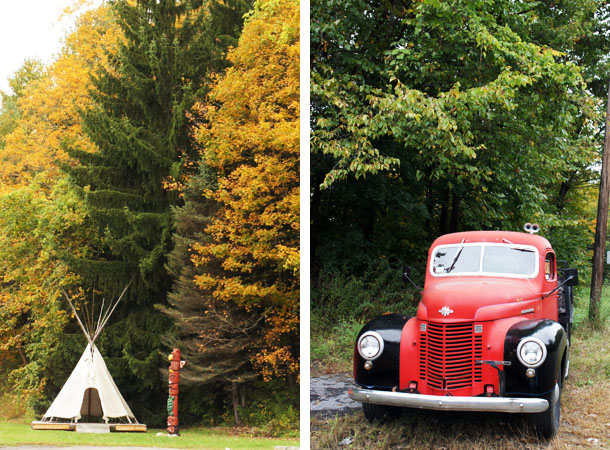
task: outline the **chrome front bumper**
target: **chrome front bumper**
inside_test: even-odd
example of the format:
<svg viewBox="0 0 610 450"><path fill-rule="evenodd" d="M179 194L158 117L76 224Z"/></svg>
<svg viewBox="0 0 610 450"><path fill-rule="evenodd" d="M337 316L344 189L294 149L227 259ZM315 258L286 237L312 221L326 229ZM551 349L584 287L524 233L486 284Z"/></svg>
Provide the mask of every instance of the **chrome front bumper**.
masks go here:
<svg viewBox="0 0 610 450"><path fill-rule="evenodd" d="M440 396L362 389L355 388L349 390L348 394L351 399L361 402L394 406L447 411L470 411L493 412L524 413L533 413L542 412L548 409L549 405L547 400L539 398L480 397L468 397Z"/></svg>

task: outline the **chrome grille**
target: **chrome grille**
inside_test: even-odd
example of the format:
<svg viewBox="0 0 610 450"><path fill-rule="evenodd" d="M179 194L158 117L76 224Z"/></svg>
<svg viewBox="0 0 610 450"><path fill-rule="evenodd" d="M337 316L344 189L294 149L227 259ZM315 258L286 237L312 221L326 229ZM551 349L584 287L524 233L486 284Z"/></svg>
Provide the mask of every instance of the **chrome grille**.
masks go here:
<svg viewBox="0 0 610 450"><path fill-rule="evenodd" d="M425 380L430 387L437 389L457 389L470 387L475 382L482 381L481 366L475 364L475 360L482 359L482 335L473 333L474 323L445 324L427 323L427 332L421 332L420 339L420 380Z"/></svg>

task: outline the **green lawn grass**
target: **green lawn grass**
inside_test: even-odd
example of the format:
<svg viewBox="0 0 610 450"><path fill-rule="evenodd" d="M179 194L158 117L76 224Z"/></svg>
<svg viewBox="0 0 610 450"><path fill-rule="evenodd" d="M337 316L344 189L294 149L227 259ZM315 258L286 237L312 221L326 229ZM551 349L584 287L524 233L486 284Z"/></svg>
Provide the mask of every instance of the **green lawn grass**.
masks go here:
<svg viewBox="0 0 610 450"><path fill-rule="evenodd" d="M125 433L93 434L64 431L32 430L29 424L1 421L0 426L0 445L28 445L61 446L87 445L94 446L126 446L159 447L202 449L245 449L272 449L276 446L298 446L300 442L296 439L276 439L255 437L236 433L231 429L215 428L208 429L204 428L182 429L179 437L172 438L165 436L157 436L158 432L167 432L163 430L154 429L144 433Z"/></svg>

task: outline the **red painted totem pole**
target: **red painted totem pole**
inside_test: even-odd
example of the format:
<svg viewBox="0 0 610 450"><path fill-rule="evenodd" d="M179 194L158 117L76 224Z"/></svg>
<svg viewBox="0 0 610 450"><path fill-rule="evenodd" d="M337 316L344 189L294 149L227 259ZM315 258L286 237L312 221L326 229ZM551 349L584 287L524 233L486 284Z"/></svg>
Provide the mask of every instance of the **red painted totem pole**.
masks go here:
<svg viewBox="0 0 610 450"><path fill-rule="evenodd" d="M170 363L169 372L169 396L167 404L168 417L167 424L167 430L170 435L179 435L178 416L178 410L179 376L180 369L184 367L187 361L181 361L181 356L180 349L174 348L172 352L168 357Z"/></svg>

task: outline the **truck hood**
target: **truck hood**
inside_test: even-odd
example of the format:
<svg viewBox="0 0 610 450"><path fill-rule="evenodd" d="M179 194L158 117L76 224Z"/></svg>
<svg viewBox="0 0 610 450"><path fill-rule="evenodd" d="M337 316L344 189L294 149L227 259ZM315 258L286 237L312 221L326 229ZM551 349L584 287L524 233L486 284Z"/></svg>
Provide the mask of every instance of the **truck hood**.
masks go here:
<svg viewBox="0 0 610 450"><path fill-rule="evenodd" d="M534 280L520 279L510 279L489 277L472 279L474 277L457 277L453 279L444 278L429 284L424 290L422 300L418 309L417 315L420 320L426 320L452 322L457 321L480 321L497 319L524 314L533 308L539 308L540 288Z"/></svg>

